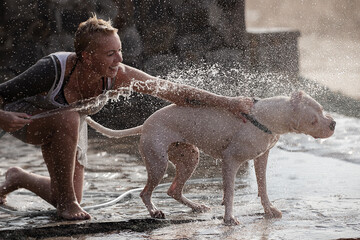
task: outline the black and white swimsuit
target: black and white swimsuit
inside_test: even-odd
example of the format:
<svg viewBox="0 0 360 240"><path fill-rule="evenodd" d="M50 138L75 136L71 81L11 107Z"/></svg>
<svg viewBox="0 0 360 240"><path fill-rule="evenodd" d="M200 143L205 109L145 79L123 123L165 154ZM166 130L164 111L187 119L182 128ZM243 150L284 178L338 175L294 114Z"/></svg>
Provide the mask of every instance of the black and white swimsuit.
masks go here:
<svg viewBox="0 0 360 240"><path fill-rule="evenodd" d="M57 52L43 58L23 73L16 77L0 85L0 95L5 101L4 110L9 111L24 112L31 115L40 110L48 110L61 107L68 105L64 95L64 88L70 76L65 76L66 62L71 53L72 52ZM91 112L80 113L80 128L77 155L77 160L85 167L87 163L87 154L86 156L88 142L87 129L87 125L85 119L87 115L95 114L97 112L106 104L104 103L95 108L91 108ZM26 139L26 126L19 130L10 134L23 141ZM103 92L112 89L113 79L109 78L103 78Z"/></svg>

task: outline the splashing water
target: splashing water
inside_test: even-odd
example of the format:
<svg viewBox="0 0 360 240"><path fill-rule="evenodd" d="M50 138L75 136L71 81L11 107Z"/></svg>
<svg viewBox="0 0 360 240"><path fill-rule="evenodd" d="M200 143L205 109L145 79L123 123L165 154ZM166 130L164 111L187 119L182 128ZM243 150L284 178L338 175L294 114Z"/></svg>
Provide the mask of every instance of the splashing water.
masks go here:
<svg viewBox="0 0 360 240"><path fill-rule="evenodd" d="M333 92L328 88L316 82L300 77L294 79L283 73L250 71L248 68L244 68L240 63L233 63L230 67L220 64L208 65L204 64L191 66L180 69L174 69L169 73L165 74L165 78L175 82L191 85L197 87L219 94L229 96L244 96L265 98L266 97L272 97L278 95L285 95L289 96L292 92L299 90L303 90L323 105L325 110L331 112L335 112L354 117L360 117L360 101L350 98L339 93Z"/></svg>
<svg viewBox="0 0 360 240"><path fill-rule="evenodd" d="M192 85L215 93L228 96L256 96L261 97L272 96L268 93L275 93L275 95L284 94L291 92L293 84L286 75L278 74L269 72L263 73L249 72L249 70L245 70L240 64L229 67L226 67L220 64L211 65L203 64L201 65L191 66L184 70L174 70L167 75L166 78L172 81L180 83Z"/></svg>
<svg viewBox="0 0 360 240"><path fill-rule="evenodd" d="M158 96L158 93L166 89L175 88L175 92L178 85L170 84L170 83L157 80L153 80L141 81L133 79L131 82L129 87L122 87L114 90L110 90L105 93L99 95L88 99L78 101L71 104L67 106L43 112L32 116L31 119L37 119L50 116L51 115L56 114L63 111L72 111L85 112L88 110L102 106L103 106L109 101L118 102L121 96L125 100L129 99L132 93L134 92L134 88L142 90L147 90L154 89L150 94L154 96Z"/></svg>
<svg viewBox="0 0 360 240"><path fill-rule="evenodd" d="M37 119L50 116L51 115L59 113L63 111L76 111L81 112L104 105L109 101L118 101L119 97L121 96L125 98L125 99L128 98L131 94L133 85L129 86L131 87L127 87L119 88L115 90L110 90L105 93L95 97L75 102L67 106L43 112L32 116L31 119Z"/></svg>

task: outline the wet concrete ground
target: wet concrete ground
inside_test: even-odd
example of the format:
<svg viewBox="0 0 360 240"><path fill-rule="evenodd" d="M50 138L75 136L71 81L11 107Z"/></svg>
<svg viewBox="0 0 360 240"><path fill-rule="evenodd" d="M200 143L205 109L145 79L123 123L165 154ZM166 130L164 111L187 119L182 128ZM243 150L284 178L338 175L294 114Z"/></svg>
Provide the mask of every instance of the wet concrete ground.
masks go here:
<svg viewBox="0 0 360 240"><path fill-rule="evenodd" d="M241 222L240 226L226 227L221 220L225 209L221 205L222 196L221 171L221 161L211 159L204 155L193 179L204 179L199 181L194 180L189 182L185 190L186 197L210 206L211 210L206 213L196 214L166 195L166 187L160 188L154 194L154 203L165 212L167 220L150 219L148 213L138 195L140 191L136 191L122 202L103 208L89 210L93 220L69 222L56 218L54 213L36 216L17 216L0 212L0 239L55 239L60 240L83 239L221 239L354 239L360 236L360 185L360 166L330 158L315 157L305 153L287 152L275 147L271 154L268 171L268 188L270 200L283 212L283 219L268 220L263 218L263 210L258 197L254 171L251 162L243 168L237 179L237 186L234 206L235 214ZM146 170L137 154L136 138L109 141L102 138L92 138L90 142L89 163L86 173L85 195L83 205L86 207L112 200L128 190L142 188L146 180ZM7 167L20 166L37 173L46 174L45 166L41 159L40 150L35 147L25 144L7 135L1 139L1 150L0 173L3 177ZM22 190L9 195L8 200L8 207L27 212L54 210L47 203L26 191ZM169 182L174 172L171 166L163 183Z"/></svg>

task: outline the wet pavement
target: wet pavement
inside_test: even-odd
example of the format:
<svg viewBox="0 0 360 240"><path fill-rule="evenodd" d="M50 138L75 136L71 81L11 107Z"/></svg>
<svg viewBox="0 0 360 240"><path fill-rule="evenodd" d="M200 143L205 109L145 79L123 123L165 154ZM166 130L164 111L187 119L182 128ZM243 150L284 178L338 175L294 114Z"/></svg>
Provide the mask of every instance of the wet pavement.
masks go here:
<svg viewBox="0 0 360 240"><path fill-rule="evenodd" d="M137 153L137 137L118 140L92 137L90 141L89 158L89 165L86 170L83 207L89 207L111 201L130 190L135 190L122 201L105 207L88 210L93 218L88 221L66 221L56 218L54 212L30 216L18 216L6 213L0 213L0 239L56 239L60 240L81 239L243 239L353 239L360 236L360 185L360 165L350 163L331 158L313 156L307 153L286 151L275 147L270 156L268 171L268 188L270 200L283 212L283 219L268 220L263 218L263 210L257 194L256 180L252 163L246 164L238 174L234 206L235 212L241 223L237 226L225 226L222 221L224 210L222 203L221 162L202 154L200 164L193 177L188 183L184 192L187 197L212 207L209 212L196 214L166 195L167 184L174 175L174 169L171 165L164 180L165 185L156 190L152 201L165 212L167 220L155 220L150 218L147 211L139 197L140 190L146 183L146 170ZM39 148L25 144L6 134L1 140L1 150L0 173L3 177L6 169L12 166L19 166L36 173L47 174ZM25 190L20 190L8 196L8 208L27 213L36 213L53 209L50 205Z"/></svg>

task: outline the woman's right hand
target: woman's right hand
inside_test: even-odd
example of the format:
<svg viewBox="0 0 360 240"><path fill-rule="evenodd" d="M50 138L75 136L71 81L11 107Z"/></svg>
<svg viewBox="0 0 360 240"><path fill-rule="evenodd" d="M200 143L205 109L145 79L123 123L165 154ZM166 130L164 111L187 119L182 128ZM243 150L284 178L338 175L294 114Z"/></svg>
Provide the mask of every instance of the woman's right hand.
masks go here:
<svg viewBox="0 0 360 240"><path fill-rule="evenodd" d="M20 129L26 125L26 124L30 124L32 121L30 118L31 116L25 113L11 112L0 110L0 128L7 132L13 132Z"/></svg>

